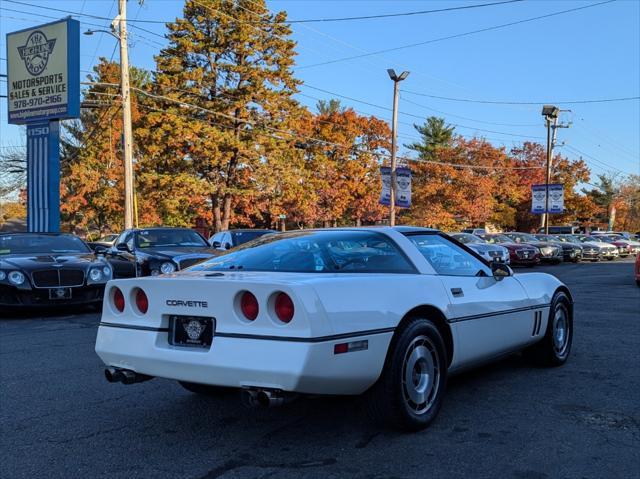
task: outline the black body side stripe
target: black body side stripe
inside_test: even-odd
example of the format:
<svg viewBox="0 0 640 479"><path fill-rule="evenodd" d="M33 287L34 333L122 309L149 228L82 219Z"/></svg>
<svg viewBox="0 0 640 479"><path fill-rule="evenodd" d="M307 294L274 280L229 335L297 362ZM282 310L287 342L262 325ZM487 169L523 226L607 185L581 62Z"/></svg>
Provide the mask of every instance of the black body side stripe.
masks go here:
<svg viewBox="0 0 640 479"><path fill-rule="evenodd" d="M170 330L167 328L160 328L144 326L135 325L127 324L123 324L104 322L100 322L98 326L102 326L116 328L127 329L147 331L160 332L167 332Z"/></svg>
<svg viewBox="0 0 640 479"><path fill-rule="evenodd" d="M214 337L245 339L265 340L310 343L315 343L331 341L385 333L394 332L396 327L390 327L333 335L314 337L297 337L283 336L263 335L236 333L215 332ZM484 318L549 307L551 304L541 304L529 307L518 308L496 312L452 318L447 321L450 323ZM99 326L147 331L158 332L168 332L169 328L160 328L135 325L104 322L100 322Z"/></svg>
<svg viewBox="0 0 640 479"><path fill-rule="evenodd" d="M338 340L364 336L393 332L396 330L393 326L389 328L384 328L332 335L306 338L300 337L273 336L236 333L229 333L215 332L214 337L250 339L268 340L293 342L314 343Z"/></svg>
<svg viewBox="0 0 640 479"><path fill-rule="evenodd" d="M550 304L540 304L533 306L520 308L516 308L502 311L474 315L464 316L456 318L452 318L448 320L449 323L465 321L469 320L478 319L509 314L520 312L540 309L550 307Z"/></svg>

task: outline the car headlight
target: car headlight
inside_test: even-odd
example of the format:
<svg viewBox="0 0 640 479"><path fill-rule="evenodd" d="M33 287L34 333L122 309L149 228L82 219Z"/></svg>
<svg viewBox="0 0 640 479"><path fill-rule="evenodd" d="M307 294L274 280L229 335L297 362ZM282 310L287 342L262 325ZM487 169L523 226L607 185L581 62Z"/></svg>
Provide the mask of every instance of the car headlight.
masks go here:
<svg viewBox="0 0 640 479"><path fill-rule="evenodd" d="M108 266L104 266L102 269L102 271L105 277L110 277L111 275L111 268Z"/></svg>
<svg viewBox="0 0 640 479"><path fill-rule="evenodd" d="M15 285L20 285L24 283L26 279L24 274L22 272L18 271L12 271L8 274L8 278L9 282Z"/></svg>
<svg viewBox="0 0 640 479"><path fill-rule="evenodd" d="M103 273L101 269L97 268L91 268L89 272L89 277L92 282L98 282L102 279L103 275Z"/></svg>
<svg viewBox="0 0 640 479"><path fill-rule="evenodd" d="M544 247L540 248L541 252L546 256L551 255L553 252L553 248L549 247Z"/></svg>
<svg viewBox="0 0 640 479"><path fill-rule="evenodd" d="M160 266L160 272L163 274L167 274L176 271L176 267L174 263L170 262L163 262Z"/></svg>
<svg viewBox="0 0 640 479"><path fill-rule="evenodd" d="M0 281L3 281L6 277L6 273L4 271L0 271Z"/></svg>

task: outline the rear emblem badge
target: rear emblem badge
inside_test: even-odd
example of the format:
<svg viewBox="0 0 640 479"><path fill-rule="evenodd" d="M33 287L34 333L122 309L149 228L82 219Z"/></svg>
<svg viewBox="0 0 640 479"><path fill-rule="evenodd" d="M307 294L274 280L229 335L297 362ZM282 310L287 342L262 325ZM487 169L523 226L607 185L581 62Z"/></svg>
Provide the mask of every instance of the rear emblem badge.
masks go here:
<svg viewBox="0 0 640 479"><path fill-rule="evenodd" d="M195 341L199 339L204 329L200 322L196 320L192 320L186 325L185 329L190 339Z"/></svg>
<svg viewBox="0 0 640 479"><path fill-rule="evenodd" d="M64 298L65 294L65 290L63 289L57 289L56 288L55 293L58 298Z"/></svg>

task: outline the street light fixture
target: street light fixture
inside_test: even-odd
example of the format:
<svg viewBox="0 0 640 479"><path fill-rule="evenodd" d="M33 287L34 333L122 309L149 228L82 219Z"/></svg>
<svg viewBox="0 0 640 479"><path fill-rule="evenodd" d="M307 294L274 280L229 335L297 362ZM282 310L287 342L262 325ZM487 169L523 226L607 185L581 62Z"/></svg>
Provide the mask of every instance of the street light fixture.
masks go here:
<svg viewBox="0 0 640 479"><path fill-rule="evenodd" d="M392 121L392 137L391 160L391 177L390 200L390 213L389 222L390 226L395 226L395 208L396 186L396 162L397 140L397 123L398 101L398 84L409 76L409 71L405 71L398 75L397 75L394 69L387 69L387 72L390 78L394 83L393 110Z"/></svg>

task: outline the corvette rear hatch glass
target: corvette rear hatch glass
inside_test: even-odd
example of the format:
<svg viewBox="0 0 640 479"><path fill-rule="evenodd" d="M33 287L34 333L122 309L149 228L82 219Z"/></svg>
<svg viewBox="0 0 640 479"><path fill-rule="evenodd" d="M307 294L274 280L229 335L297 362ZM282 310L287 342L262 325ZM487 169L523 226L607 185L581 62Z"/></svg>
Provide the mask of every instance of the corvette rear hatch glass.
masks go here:
<svg viewBox="0 0 640 479"><path fill-rule="evenodd" d="M371 231L312 231L285 233L263 236L189 269L193 271L273 271L311 273L416 273L415 268L389 237L383 234Z"/></svg>

